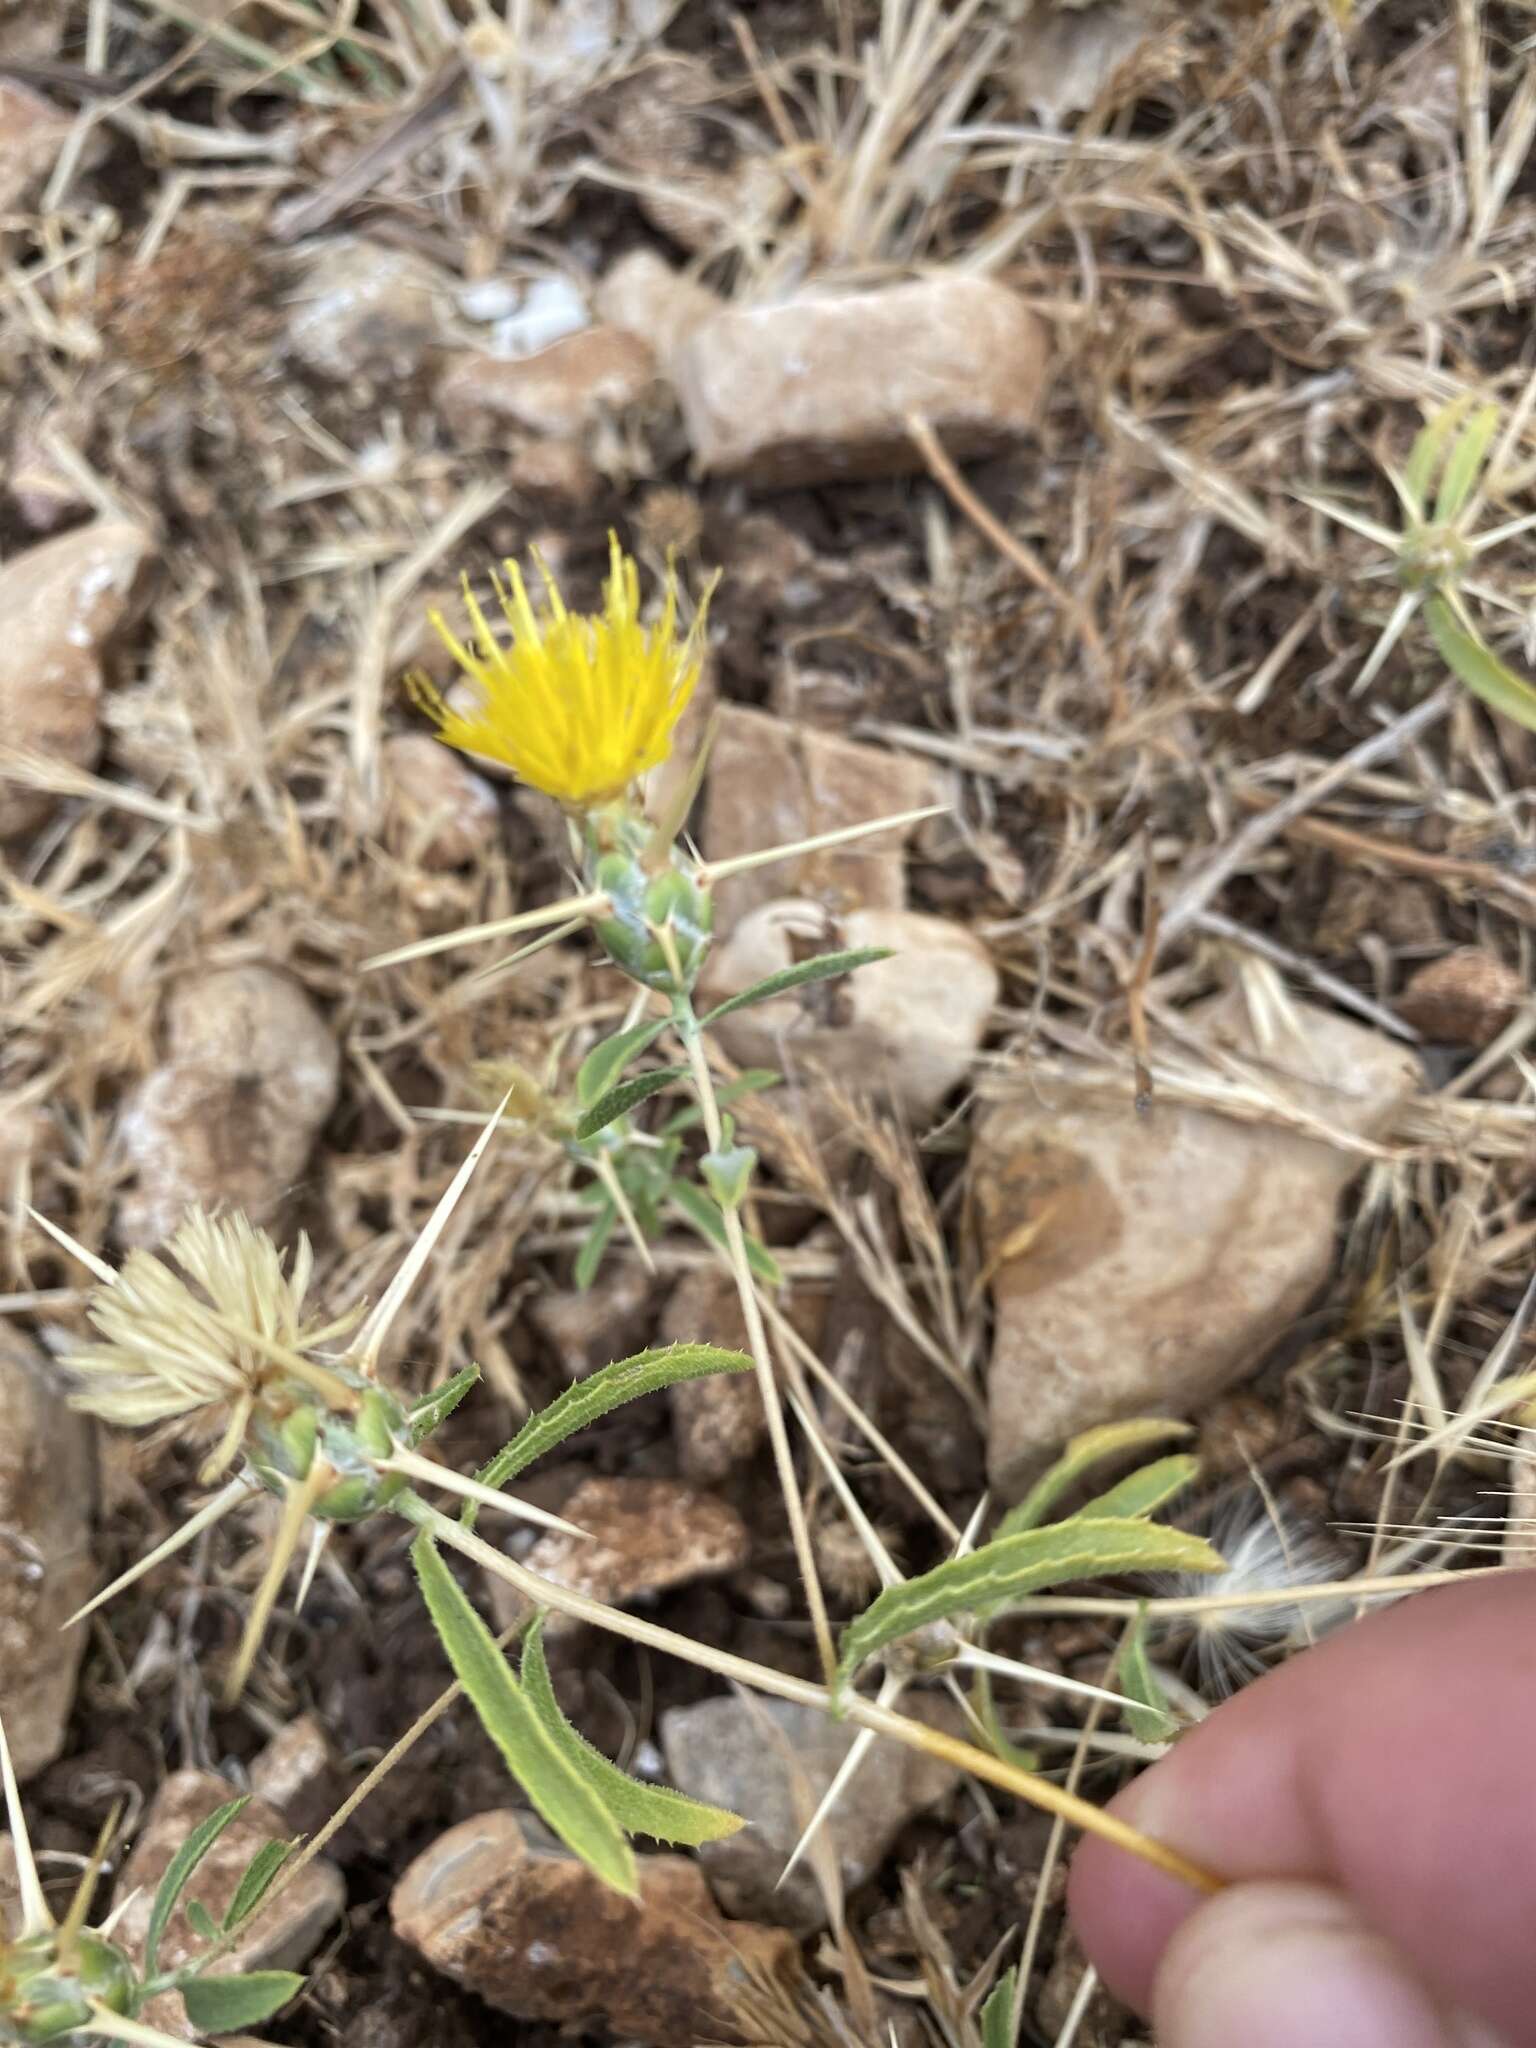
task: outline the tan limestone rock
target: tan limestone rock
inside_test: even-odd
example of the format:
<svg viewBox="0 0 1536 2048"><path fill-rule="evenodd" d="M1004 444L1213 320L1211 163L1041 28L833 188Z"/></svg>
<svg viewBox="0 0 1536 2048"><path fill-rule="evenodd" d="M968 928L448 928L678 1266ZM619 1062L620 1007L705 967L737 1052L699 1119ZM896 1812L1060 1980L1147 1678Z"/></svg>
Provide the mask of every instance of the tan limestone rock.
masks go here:
<svg viewBox="0 0 1536 2048"><path fill-rule="evenodd" d="M1142 1413L1191 1413L1253 1369L1306 1308L1331 1269L1337 1200L1363 1163L1359 1153L1269 1122L1243 1121L1167 1101L1138 1113L1131 1099L1069 1076L1032 1079L1027 1099L997 1107L979 1124L972 1156L979 1249L997 1314L989 1378L989 1468L999 1494L1013 1499L1065 1438L1091 1426ZM1262 1057L1241 1001L1223 996L1190 1012L1187 1023L1217 1046L1248 1055L1271 1098L1354 1137L1378 1137L1418 1084L1418 1062L1401 1044L1319 1008L1294 1003L1295 1030L1266 1045Z"/></svg>
<svg viewBox="0 0 1536 2048"><path fill-rule="evenodd" d="M386 738L382 749L383 769L403 843L427 869L440 870L466 865L494 847L500 832L500 808L495 788L468 766L460 756L427 733L403 733Z"/></svg>
<svg viewBox="0 0 1536 2048"><path fill-rule="evenodd" d="M535 354L509 361L476 354L460 358L444 377L438 392L443 416L460 446L495 445L511 429L556 438L577 438L607 414L620 412L640 401L653 387L658 375L654 352L639 336L611 326L596 326L561 338Z"/></svg>
<svg viewBox="0 0 1536 2048"><path fill-rule="evenodd" d="M1500 1033L1532 993L1516 970L1485 947L1463 946L1416 970L1397 1004L1399 1014L1431 1041L1482 1048Z"/></svg>

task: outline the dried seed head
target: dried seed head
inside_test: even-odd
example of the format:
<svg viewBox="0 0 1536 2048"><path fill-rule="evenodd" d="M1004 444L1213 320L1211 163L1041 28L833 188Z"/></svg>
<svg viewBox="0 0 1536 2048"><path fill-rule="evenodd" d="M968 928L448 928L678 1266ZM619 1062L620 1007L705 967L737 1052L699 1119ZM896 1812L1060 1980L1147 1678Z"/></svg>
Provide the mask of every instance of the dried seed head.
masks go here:
<svg viewBox="0 0 1536 2048"><path fill-rule="evenodd" d="M83 1382L71 1405L105 1420L132 1427L250 1400L273 1372L275 1351L300 1354L322 1336L335 1336L337 1327L306 1326L301 1315L314 1263L308 1239L301 1237L289 1272L273 1240L240 1214L214 1216L194 1207L166 1243L167 1257L139 1249L128 1254L114 1281L93 1290L86 1313L99 1338L70 1352L67 1363Z"/></svg>
<svg viewBox="0 0 1536 2048"><path fill-rule="evenodd" d="M1262 1500L1247 1497L1234 1504L1209 1532L1212 1544L1227 1562L1217 1574L1176 1574L1166 1582L1173 1597L1227 1602L1202 1609L1194 1618L1194 1652L1203 1689L1219 1700L1267 1669L1266 1652L1323 1633L1349 1612L1348 1602L1290 1600L1276 1596L1330 1583L1342 1575L1342 1560L1324 1538L1298 1528Z"/></svg>

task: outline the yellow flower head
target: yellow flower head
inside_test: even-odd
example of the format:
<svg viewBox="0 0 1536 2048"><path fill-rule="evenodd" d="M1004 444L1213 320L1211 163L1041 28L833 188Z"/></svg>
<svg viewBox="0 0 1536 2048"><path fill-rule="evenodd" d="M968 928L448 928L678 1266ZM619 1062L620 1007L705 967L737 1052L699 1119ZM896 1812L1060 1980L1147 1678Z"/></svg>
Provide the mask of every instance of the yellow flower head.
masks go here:
<svg viewBox="0 0 1536 2048"><path fill-rule="evenodd" d="M566 609L553 577L537 556L548 610L536 615L516 563L505 563L510 589L495 585L511 634L510 644L499 645L465 579L465 597L479 652L470 652L435 611L430 621L480 693L480 704L461 713L450 708L433 685L417 675L410 684L415 699L436 722L441 739L453 747L502 762L526 783L578 811L609 803L670 753L675 726L697 683L707 594L686 637L677 635L677 580L669 565L662 616L651 628L641 624L637 567L610 534L610 567L600 616L575 615Z"/></svg>

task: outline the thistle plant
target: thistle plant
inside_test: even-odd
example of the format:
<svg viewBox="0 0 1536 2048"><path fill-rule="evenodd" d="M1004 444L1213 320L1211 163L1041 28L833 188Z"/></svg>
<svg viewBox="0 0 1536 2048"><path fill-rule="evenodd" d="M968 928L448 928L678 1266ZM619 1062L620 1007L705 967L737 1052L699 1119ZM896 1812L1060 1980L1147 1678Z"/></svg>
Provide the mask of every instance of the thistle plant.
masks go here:
<svg viewBox="0 0 1536 2048"><path fill-rule="evenodd" d="M778 1279L771 1257L748 1237L743 1216L757 1157L738 1137L708 1061L706 1030L725 1014L882 957L868 951L815 957L699 1013L694 997L715 929L714 886L726 873L931 816L925 808L729 862L709 862L678 842L698 769L664 818L646 817L636 780L664 759L699 674L703 606L685 634L670 568L660 620L641 623L637 572L614 545L601 615L571 614L546 571L541 613L512 565L500 594L512 641L500 647L472 596L473 648L438 623L476 695L458 711L421 679L412 688L447 744L498 759L565 810L583 890L559 904L416 943L367 963L373 969L449 947L545 930L544 943L585 926L637 990L630 1022L588 1055L567 1106L515 1069L494 1069L501 1096L419 1239L376 1306L311 1319L306 1308L313 1260L303 1240L286 1271L275 1245L242 1219L191 1216L160 1256L135 1251L117 1273L55 1229L100 1281L88 1310L96 1336L75 1354L78 1406L126 1426L200 1415L214 1443L203 1472L210 1483L238 1467L200 1511L90 1604L96 1606L262 1488L283 1501L279 1529L233 1664L230 1695L242 1687L291 1560L310 1532L306 1589L320 1545L334 1524L388 1513L416 1527L413 1558L424 1600L458 1680L537 1812L613 1887L636 1890L631 1835L693 1845L735 1831L736 1816L631 1779L589 1747L558 1709L543 1652L542 1615L553 1610L940 1757L1209 1889L1209 1874L1003 1754L980 1723L981 1747L891 1710L890 1697L917 1669L964 1662L972 1628L1044 1586L1087 1574L1142 1569L1215 1569L1220 1560L1200 1539L1149 1522L1147 1505L1108 1506L1073 1529L1017 1529L884 1592L835 1645L816 1572L760 1290ZM383 1340L508 1112L592 1169L599 1207L583 1256L592 1270L617 1220L642 1244L673 1209L715 1246L735 1279L751 1355L688 1343L642 1353L589 1374L537 1415L472 1479L426 1459L420 1447L476 1382L473 1365L412 1404L379 1379ZM504 1492L532 1462L619 1405L695 1377L755 1372L823 1670L821 1683L785 1674L614 1608L520 1563L477 1533L477 1512L491 1507L579 1532ZM528 1619L497 1642L443 1561L451 1548L522 1594ZM648 1098L686 1085L695 1100L653 1134L634 1118ZM348 1812L453 1694L402 1739L342 1810ZM696 1182L683 1169L683 1147L693 1124L705 1139ZM874 1659L886 1664L886 1689L872 1701L856 1685ZM635 1067L669 1033L679 1055L668 1065ZM271 1896L317 1851L329 1827L288 1864ZM460 1496L456 1517L426 1498L427 1488ZM521 1638L516 1670L502 1653L512 1635Z"/></svg>
<svg viewBox="0 0 1536 2048"><path fill-rule="evenodd" d="M171 1916L202 1860L249 1801L237 1797L218 1808L191 1832L167 1868L153 1900L140 1965L112 1938L116 1912L97 1928L86 1924L117 1816L110 1817L61 1921L55 1921L42 1889L4 1731L0 1726L0 1770L17 1880L17 1928L0 1943L0 2043L29 2048L107 2040L172 2048L183 2039L147 2023L139 2016L151 1999L177 1993L197 2039L259 2024L289 2003L304 1986L300 1974L283 1970L213 1974L212 1965L257 1912L295 1845L269 1842L252 1858L218 1926L195 1900L187 1914L206 1942L204 1952L181 1966L161 1968L160 1949Z"/></svg>
<svg viewBox="0 0 1536 2048"><path fill-rule="evenodd" d="M1512 422L1495 450L1500 409L1462 399L1438 410L1415 438L1404 470L1386 472L1403 510L1403 527L1396 531L1332 500L1302 492L1303 502L1383 548L1389 558L1367 574L1395 577L1401 591L1355 683L1356 690L1368 688L1414 617L1421 611L1440 655L1459 680L1496 711L1536 730L1536 685L1509 666L1489 646L1468 599L1524 617L1526 609L1475 576L1482 556L1536 526L1536 512L1478 530L1477 521L1501 467L1501 451L1513 445L1521 421Z"/></svg>

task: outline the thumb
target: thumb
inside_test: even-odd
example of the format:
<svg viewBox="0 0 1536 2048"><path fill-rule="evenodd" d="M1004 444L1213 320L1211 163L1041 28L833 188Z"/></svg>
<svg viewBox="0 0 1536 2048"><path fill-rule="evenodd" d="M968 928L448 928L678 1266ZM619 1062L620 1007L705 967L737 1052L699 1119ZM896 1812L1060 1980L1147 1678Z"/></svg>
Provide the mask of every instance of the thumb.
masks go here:
<svg viewBox="0 0 1536 2048"><path fill-rule="evenodd" d="M1500 2042L1481 2022L1445 2010L1386 1939L1364 1924L1345 1895L1326 1886L1294 1881L1256 1881L1233 1885L1194 1911L1174 1934L1159 1964L1152 1996L1159 2048L1362 2048L1500 2048Z"/></svg>

